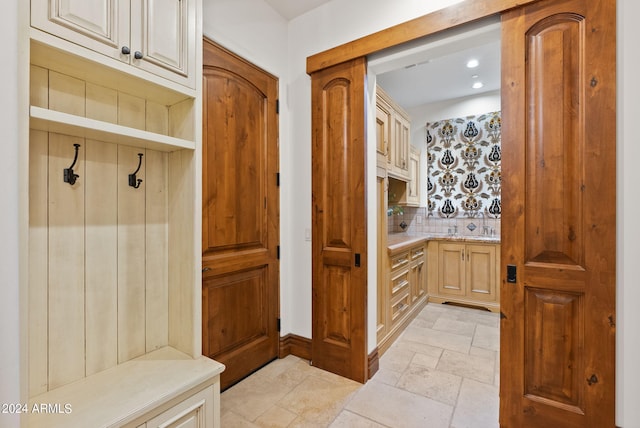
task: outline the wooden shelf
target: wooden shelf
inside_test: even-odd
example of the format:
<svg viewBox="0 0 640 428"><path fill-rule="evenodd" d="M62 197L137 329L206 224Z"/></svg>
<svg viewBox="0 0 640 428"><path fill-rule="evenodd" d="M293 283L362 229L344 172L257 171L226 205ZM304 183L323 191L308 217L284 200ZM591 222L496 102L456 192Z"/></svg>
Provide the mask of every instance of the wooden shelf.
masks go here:
<svg viewBox="0 0 640 428"><path fill-rule="evenodd" d="M129 423L170 401L176 397L193 389L215 383L218 375L224 370L224 365L204 357L194 359L170 347L165 347L96 374L32 398L29 402L29 427L35 428L42 427L50 428L63 427L119 427ZM35 406L41 404L58 405L59 413L35 413L30 410ZM65 404L70 412L65 414Z"/></svg>
<svg viewBox="0 0 640 428"><path fill-rule="evenodd" d="M195 142L110 123L60 112L35 106L30 106L30 128L39 130L107 142L168 152L183 149L195 149Z"/></svg>

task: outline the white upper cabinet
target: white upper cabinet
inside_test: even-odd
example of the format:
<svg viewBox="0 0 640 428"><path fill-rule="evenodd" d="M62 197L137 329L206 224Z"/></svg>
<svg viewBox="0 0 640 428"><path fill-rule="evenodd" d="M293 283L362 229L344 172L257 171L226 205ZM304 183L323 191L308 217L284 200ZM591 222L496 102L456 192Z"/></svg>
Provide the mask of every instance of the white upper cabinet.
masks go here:
<svg viewBox="0 0 640 428"><path fill-rule="evenodd" d="M190 52L195 44L195 26L196 18L195 1L191 0L32 0L31 25L45 32L131 65L191 88L195 87L195 52Z"/></svg>

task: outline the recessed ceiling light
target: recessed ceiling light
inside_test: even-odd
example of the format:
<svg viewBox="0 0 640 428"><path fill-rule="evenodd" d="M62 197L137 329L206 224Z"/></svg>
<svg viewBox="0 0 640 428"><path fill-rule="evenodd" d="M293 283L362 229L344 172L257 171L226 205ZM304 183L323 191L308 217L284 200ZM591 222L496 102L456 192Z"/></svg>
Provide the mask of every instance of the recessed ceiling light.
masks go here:
<svg viewBox="0 0 640 428"><path fill-rule="evenodd" d="M482 82L478 81L476 82L474 82L472 86L473 89L479 89L483 87L484 86Z"/></svg>
<svg viewBox="0 0 640 428"><path fill-rule="evenodd" d="M472 59L468 61L466 66L469 68L474 68L478 66L479 65L479 61L476 59Z"/></svg>

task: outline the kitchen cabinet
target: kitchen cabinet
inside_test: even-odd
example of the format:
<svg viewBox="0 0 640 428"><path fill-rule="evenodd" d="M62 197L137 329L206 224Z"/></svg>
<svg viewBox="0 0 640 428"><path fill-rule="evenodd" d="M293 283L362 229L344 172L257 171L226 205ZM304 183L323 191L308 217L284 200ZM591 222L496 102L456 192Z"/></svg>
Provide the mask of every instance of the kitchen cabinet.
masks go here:
<svg viewBox="0 0 640 428"><path fill-rule="evenodd" d="M420 204L420 191L421 187L420 174L420 151L412 146L410 147L409 168L409 181L407 182L406 199L406 206L418 207Z"/></svg>
<svg viewBox="0 0 640 428"><path fill-rule="evenodd" d="M437 254L437 275L433 274L431 278L429 301L438 302L452 302L485 307L490 310L499 311L499 286L497 273L499 272L499 244L449 242L445 241L430 241L428 251L432 254Z"/></svg>
<svg viewBox="0 0 640 428"><path fill-rule="evenodd" d="M30 403L68 403L71 407L69 414L31 413L24 418L29 427L152 426L155 422L178 426L188 424L210 428L219 426L219 377L225 366L201 355L201 237L200 186L202 99L200 84L188 87L113 58L95 48L97 24L110 36L113 50L122 42L113 32L122 26L121 13L127 12L126 27L140 25L163 40L154 25L168 23L165 13L181 19L192 13L191 24L178 26L193 43L188 54L195 82L201 82L202 35L194 13L201 8L200 0L176 0L184 5L162 2L32 1L30 42L21 68L28 70L29 82L19 93L28 107L22 120L29 125L28 141L23 141L29 152L20 168L29 184L24 203L28 246L25 263L28 272L23 332L29 350L21 363L26 369L20 385ZM160 21L150 22L143 17L157 13ZM50 28L42 23L43 10Z"/></svg>
<svg viewBox="0 0 640 428"><path fill-rule="evenodd" d="M388 202L389 205L397 205L413 207L420 207L420 151L411 146L409 166L409 173L410 179L406 181L391 177L388 178L389 185L388 194L389 195Z"/></svg>
<svg viewBox="0 0 640 428"><path fill-rule="evenodd" d="M389 156L388 152L391 139L391 131L392 109L390 105L380 96L378 95L376 105L376 145L377 167L387 170Z"/></svg>
<svg viewBox="0 0 640 428"><path fill-rule="evenodd" d="M195 48L196 0L31 0L31 26L51 35L58 37L76 45L104 55L112 61L122 62L161 77L189 87L194 88L196 76Z"/></svg>
<svg viewBox="0 0 640 428"><path fill-rule="evenodd" d="M411 296L411 303L413 304L419 299L426 295L427 291L426 270L426 263L425 244L411 249L409 254L410 258L410 274Z"/></svg>
<svg viewBox="0 0 640 428"><path fill-rule="evenodd" d="M427 286L426 269L427 263L425 250L427 246L424 239L411 240L405 245L393 245L388 252L386 263L387 269L386 276L386 285L379 280L378 297L378 350L382 355L386 350L419 312L427 301Z"/></svg>
<svg viewBox="0 0 640 428"><path fill-rule="evenodd" d="M378 85L376 91L377 119L378 134L377 146L380 154L386 151L387 159L387 171L389 176L395 178L405 181L409 180L410 127L410 116ZM382 140L379 136L383 136Z"/></svg>

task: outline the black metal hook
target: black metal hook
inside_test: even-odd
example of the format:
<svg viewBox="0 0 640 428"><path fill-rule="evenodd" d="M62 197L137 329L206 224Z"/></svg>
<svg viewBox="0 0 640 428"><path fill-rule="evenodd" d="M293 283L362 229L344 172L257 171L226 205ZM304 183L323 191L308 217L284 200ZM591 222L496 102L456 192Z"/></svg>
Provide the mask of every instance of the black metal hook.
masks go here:
<svg viewBox="0 0 640 428"><path fill-rule="evenodd" d="M143 180L136 177L136 175L140 169L141 168L143 153L138 153L139 159L139 163L137 169L131 174L129 174L129 186L133 187L137 189L140 185Z"/></svg>
<svg viewBox="0 0 640 428"><path fill-rule="evenodd" d="M63 176L64 182L71 184L69 185L74 185L79 175L74 173L73 168L77 162L80 144L74 144L75 150L75 155L72 163L70 167L63 170Z"/></svg>

